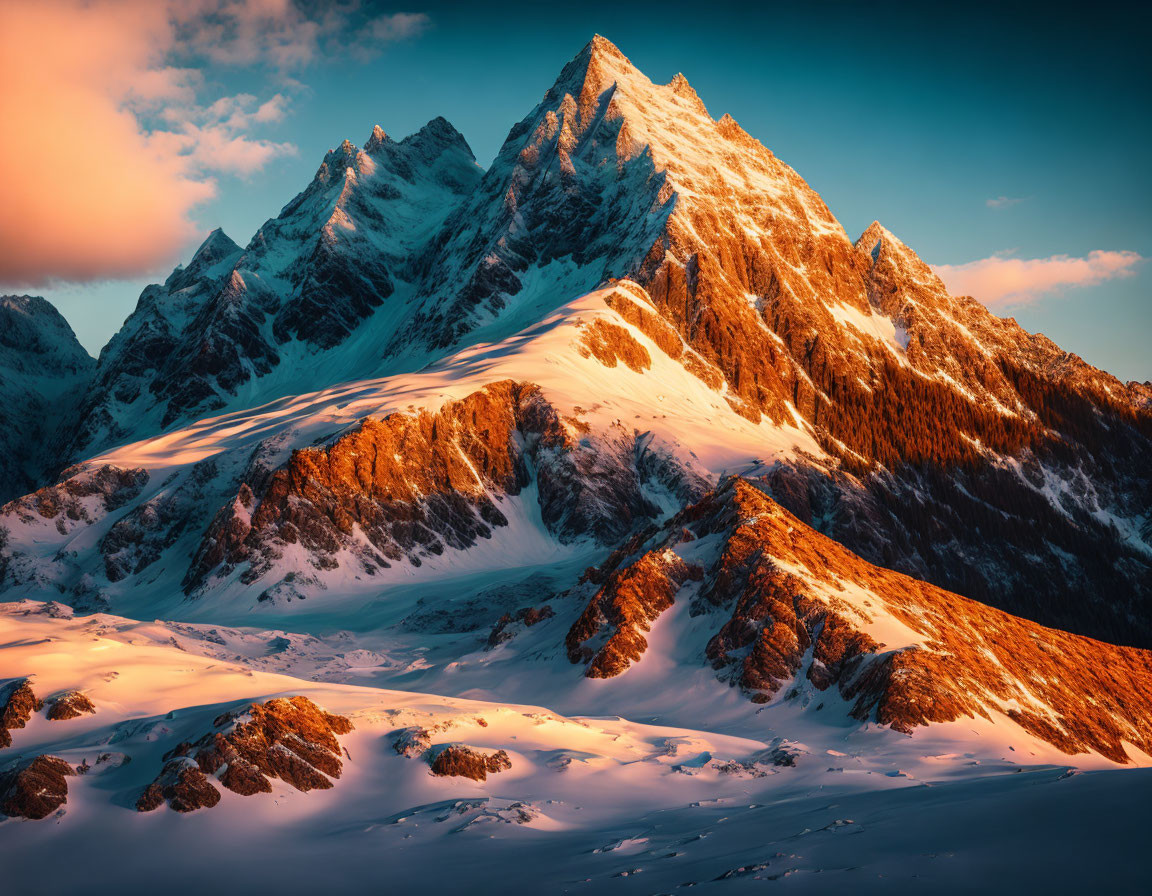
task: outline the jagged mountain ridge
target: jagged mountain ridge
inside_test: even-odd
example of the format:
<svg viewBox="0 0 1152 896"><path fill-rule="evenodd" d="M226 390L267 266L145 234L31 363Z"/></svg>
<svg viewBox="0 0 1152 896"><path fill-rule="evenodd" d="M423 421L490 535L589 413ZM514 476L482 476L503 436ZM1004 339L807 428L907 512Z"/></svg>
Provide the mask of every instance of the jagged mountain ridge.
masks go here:
<svg viewBox="0 0 1152 896"><path fill-rule="evenodd" d="M209 236L187 267L177 268L163 286L148 286L135 311L104 351L83 408L68 459L78 459L117 443L160 431L238 402L257 404L307 384L312 387L373 371L371 345L348 348L349 337L413 278L414 259L458 198L469 191L481 174L464 139L444 119L435 119L416 133L396 143L377 126L361 150L346 140L325 156L311 184L283 208L279 216L265 223L243 251L218 229ZM376 328L388 329L386 314Z"/></svg>
<svg viewBox="0 0 1152 896"><path fill-rule="evenodd" d="M778 696L811 704L835 685L857 719L878 721L906 733L921 725L1003 714L1034 735L1070 753L1093 750L1126 763L1125 742L1135 747L1137 757L1152 752L1147 734L1152 703L1152 655L1143 650L1114 647L1039 626L870 564L804 525L746 479L732 478L656 530L629 542L600 567L585 574L599 588L566 636L569 656L589 677L612 678L643 658L648 646L644 636L675 602L689 600L688 615L708 617L715 630L702 651L714 670L761 704Z"/></svg>

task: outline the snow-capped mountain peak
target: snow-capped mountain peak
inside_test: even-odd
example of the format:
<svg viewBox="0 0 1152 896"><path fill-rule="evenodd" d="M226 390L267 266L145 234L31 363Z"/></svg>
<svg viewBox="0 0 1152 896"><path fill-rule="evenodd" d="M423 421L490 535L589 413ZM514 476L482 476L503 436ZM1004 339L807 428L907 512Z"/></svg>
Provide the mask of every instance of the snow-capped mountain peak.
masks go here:
<svg viewBox="0 0 1152 896"><path fill-rule="evenodd" d="M380 125L374 125L373 129L369 137L365 144L365 151L370 152L382 143L391 141L391 139Z"/></svg>
<svg viewBox="0 0 1152 896"><path fill-rule="evenodd" d="M481 176L465 139L443 119L435 119L414 134L397 143L376 127L363 150L346 139L325 155L311 183L258 231L243 251L220 230L212 231L187 267L178 268L164 285L146 288L135 312L105 350L69 457L242 400L266 400L293 388L276 370L317 383L315 358L343 344L398 291L405 293L417 273L424 246L445 217ZM381 362L377 345L387 333L333 359L328 381L371 370Z"/></svg>
<svg viewBox="0 0 1152 896"><path fill-rule="evenodd" d="M215 228L197 250L186 270L196 267L207 268L233 256L241 248L220 228Z"/></svg>

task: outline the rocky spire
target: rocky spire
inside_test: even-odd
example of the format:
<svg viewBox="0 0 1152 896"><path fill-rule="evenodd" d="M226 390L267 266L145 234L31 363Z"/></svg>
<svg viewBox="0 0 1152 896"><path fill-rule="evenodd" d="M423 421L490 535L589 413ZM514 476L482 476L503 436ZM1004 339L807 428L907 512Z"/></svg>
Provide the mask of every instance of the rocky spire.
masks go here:
<svg viewBox="0 0 1152 896"><path fill-rule="evenodd" d="M595 35L564 68L545 98L546 104L558 101L566 94L573 96L584 106L587 100L591 100L621 81L639 78L651 83L611 41L599 35Z"/></svg>
<svg viewBox="0 0 1152 896"><path fill-rule="evenodd" d="M890 231L877 221L873 221L854 244L856 249L866 254L874 270L885 262L891 266L901 279L916 281L936 287L942 292L946 292L943 285L929 267L917 254Z"/></svg>
<svg viewBox="0 0 1152 896"><path fill-rule="evenodd" d="M390 137L386 133L380 125L375 125L369 137L364 146L365 151L371 153L382 145L392 142Z"/></svg>
<svg viewBox="0 0 1152 896"><path fill-rule="evenodd" d="M208 267L240 251L240 247L218 227L212 231L197 250L189 266Z"/></svg>

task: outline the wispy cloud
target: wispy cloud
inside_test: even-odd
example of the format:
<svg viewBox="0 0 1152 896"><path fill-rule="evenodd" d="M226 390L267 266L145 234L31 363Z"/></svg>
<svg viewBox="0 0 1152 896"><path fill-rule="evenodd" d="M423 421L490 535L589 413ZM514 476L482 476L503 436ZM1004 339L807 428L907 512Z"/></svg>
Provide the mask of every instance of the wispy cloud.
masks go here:
<svg viewBox="0 0 1152 896"><path fill-rule="evenodd" d="M358 33L357 39L348 47L349 51L358 58L364 60L378 55L381 46L394 42L413 38L425 32L431 25L431 20L427 15L420 13L402 13L383 15L370 20Z"/></svg>
<svg viewBox="0 0 1152 896"><path fill-rule="evenodd" d="M422 13L402 12L376 15L356 0L319 4L302 0L202 0L173 6L178 38L188 51L214 62L235 65L266 64L285 71L297 70L325 57L351 51L362 59L378 55L388 43L415 37L431 25L429 17Z"/></svg>
<svg viewBox="0 0 1152 896"><path fill-rule="evenodd" d="M1011 207L1016 205L1025 201L1024 197L1016 197L1001 196L987 199L985 203L988 208L993 208L997 209Z"/></svg>
<svg viewBox="0 0 1152 896"><path fill-rule="evenodd" d="M1046 295L1070 288L1090 286L1119 277L1131 276L1144 257L1133 251L1096 250L1083 257L1060 255L1034 259L1019 259L1002 254L958 265L934 265L933 269L954 295L971 295L992 309L1031 304Z"/></svg>
<svg viewBox="0 0 1152 896"><path fill-rule="evenodd" d="M292 144L255 138L247 134L251 129L281 121L289 112L289 99L280 92L260 104L254 95L246 93L222 97L206 106L176 104L163 110L162 116L168 127L152 134L152 139L158 146L162 143L166 151L182 155L193 165L203 170L245 175L254 174L274 158L296 154L296 147Z"/></svg>
<svg viewBox="0 0 1152 896"><path fill-rule="evenodd" d="M198 235L190 213L216 194L216 177L222 173L252 175L274 159L295 152L293 144L274 141L259 133L291 114L291 93L302 86L297 76L319 60L353 53L359 60L380 52L387 44L419 34L430 22L420 13L378 14L359 0L322 4L301 0L40 0L36 3L0 2L0 76L3 125L0 129L0 247L0 282L27 286L142 274L168 263ZM220 66L242 67L272 95L212 93Z"/></svg>

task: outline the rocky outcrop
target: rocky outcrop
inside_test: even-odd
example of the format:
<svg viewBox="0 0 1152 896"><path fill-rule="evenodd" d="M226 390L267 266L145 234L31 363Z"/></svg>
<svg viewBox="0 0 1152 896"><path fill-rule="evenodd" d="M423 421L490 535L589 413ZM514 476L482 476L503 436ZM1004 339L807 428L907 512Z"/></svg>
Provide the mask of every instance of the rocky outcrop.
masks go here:
<svg viewBox="0 0 1152 896"><path fill-rule="evenodd" d="M216 806L221 798L219 793L196 764L187 758L179 758L167 762L162 771L137 799L136 808L138 812L149 812L166 804L175 811L185 813Z"/></svg>
<svg viewBox="0 0 1152 896"><path fill-rule="evenodd" d="M507 613L501 616L489 634L486 648L491 649L510 640L515 636L517 629L531 628L555 616L555 612L552 606L546 604L541 606L525 607L519 609L513 613Z"/></svg>
<svg viewBox="0 0 1152 896"><path fill-rule="evenodd" d="M754 702L798 698L808 687L814 694L835 687L859 720L874 720L906 733L926 724L1005 714L1038 738L1070 754L1094 751L1119 763L1130 761L1124 743L1148 753L1152 744L1152 652L1115 646L1036 624L865 561L841 545L815 532L747 480L732 477L706 498L614 554L591 578L606 582L627 580L633 566L640 568L685 542L685 533L719 543L688 612L714 620L717 628L703 652L722 678L741 688Z"/></svg>
<svg viewBox="0 0 1152 896"><path fill-rule="evenodd" d="M562 541L587 536L609 543L659 512L642 489L651 469L640 467L635 436L593 439L572 431L535 385L501 380L433 412L396 413L382 419L370 418L326 448L296 450L286 466L274 472L262 492L243 486L236 499L216 516L197 553L185 585L192 592L210 577L247 564L241 580L250 583L275 570L286 545L299 544L307 552L313 571L335 568L340 553L360 564L369 575L400 561L417 565L450 549L467 549L508 523L499 501L520 495L534 471L541 516L548 529ZM678 483L686 498L694 483L685 478Z"/></svg>
<svg viewBox="0 0 1152 896"><path fill-rule="evenodd" d="M399 730L394 736L392 746L396 753L407 758L412 758L422 755L432 747L432 732L423 726L413 726Z"/></svg>
<svg viewBox="0 0 1152 896"><path fill-rule="evenodd" d="M196 761L209 774L225 769L220 781L226 787L240 793L271 790L269 779L276 776L302 791L331 788L330 778L339 778L342 770L341 751L337 737L352 731L352 723L345 717L327 713L305 697L276 698L263 704L252 704L244 713L231 713L216 719L215 726L223 729L208 736L197 744Z"/></svg>
<svg viewBox="0 0 1152 896"><path fill-rule="evenodd" d="M460 744L450 744L437 751L430 759L431 773L436 776L448 776L465 777L480 782L486 781L488 774L496 774L513 767L507 753L502 749L489 754Z"/></svg>
<svg viewBox="0 0 1152 896"><path fill-rule="evenodd" d="M585 675L590 678L611 678L624 672L631 664L640 660L648 645L644 635L659 616L673 604L677 591L688 581L702 579L703 569L685 562L669 549L646 552L634 562L610 574L602 587L598 590L567 634L566 643L569 658L573 663L586 662Z"/></svg>
<svg viewBox="0 0 1152 896"><path fill-rule="evenodd" d="M8 816L39 820L51 815L66 803L68 794L67 777L77 774L70 764L60 758L48 755L39 755L0 773L0 812Z"/></svg>
<svg viewBox="0 0 1152 896"><path fill-rule="evenodd" d="M184 742L169 753L165 767L140 798L136 808L147 812L166 802L179 812L215 805L220 796L207 776L215 776L224 787L243 796L272 792L271 778L279 778L298 790L329 789L342 772L341 748L336 736L350 733L353 724L345 717L328 713L303 696L258 702L242 710L226 713L215 719L214 730L193 743Z"/></svg>
<svg viewBox="0 0 1152 896"><path fill-rule="evenodd" d="M91 523L98 516L123 506L137 497L149 479L147 471L141 468L125 469L108 464L97 467L73 467L61 474L63 478L58 484L42 488L5 506L4 512L19 522L34 523L39 519L53 521L59 534L66 534L82 523Z"/></svg>
<svg viewBox="0 0 1152 896"><path fill-rule="evenodd" d="M727 534L721 551L691 611L696 615L721 609L732 614L709 641L704 652L710 663L748 693L754 702L766 702L786 684L791 683L812 652L807 676L820 690L848 675L862 657L876 652L881 646L824 602L812 599L802 579L780 567L758 528L740 525L722 516L709 527L735 525Z"/></svg>
<svg viewBox="0 0 1152 896"><path fill-rule="evenodd" d="M634 372L641 373L651 367L651 357L647 350L623 327L600 318L595 318L583 327L580 338L580 353L586 357L593 356L606 367L613 368L622 363Z"/></svg>
<svg viewBox="0 0 1152 896"><path fill-rule="evenodd" d="M86 714L92 714L96 713L96 708L90 699L80 691L69 691L52 699L48 708L47 718L53 721L70 720Z"/></svg>
<svg viewBox="0 0 1152 896"><path fill-rule="evenodd" d="M34 712L43 708L43 703L35 696L27 679L20 679L7 683L0 691L0 748L11 746L12 740L8 730L24 728Z"/></svg>

